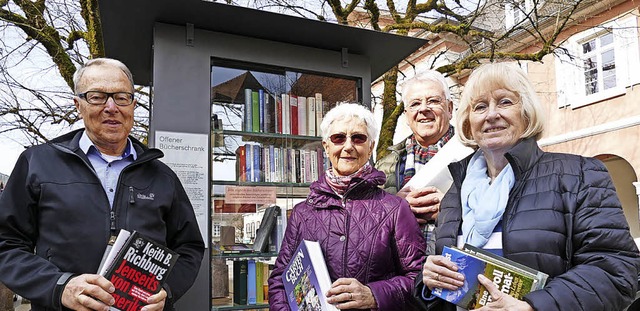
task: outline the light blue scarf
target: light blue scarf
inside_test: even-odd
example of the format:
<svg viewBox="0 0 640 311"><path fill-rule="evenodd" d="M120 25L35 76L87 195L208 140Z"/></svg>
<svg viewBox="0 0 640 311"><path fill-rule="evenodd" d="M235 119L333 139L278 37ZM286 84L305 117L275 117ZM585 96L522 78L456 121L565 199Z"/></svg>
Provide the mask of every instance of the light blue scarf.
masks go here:
<svg viewBox="0 0 640 311"><path fill-rule="evenodd" d="M496 225L502 217L509 197L509 193L515 182L515 176L512 167L508 163L491 184L487 171L487 163L482 151L478 150L473 156L468 164L466 176L462 184L461 191L462 208L463 212L462 233L462 237L463 241L477 247L481 247L485 245L493 231Z"/></svg>

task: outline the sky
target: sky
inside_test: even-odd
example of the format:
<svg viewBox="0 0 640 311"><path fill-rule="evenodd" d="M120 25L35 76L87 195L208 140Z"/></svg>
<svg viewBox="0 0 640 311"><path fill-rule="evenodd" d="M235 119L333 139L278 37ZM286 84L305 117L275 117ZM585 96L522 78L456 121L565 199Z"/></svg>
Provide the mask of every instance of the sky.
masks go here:
<svg viewBox="0 0 640 311"><path fill-rule="evenodd" d="M45 53L41 47L31 50L28 57L23 59L25 47L19 47L20 43L24 43L24 34L13 27L3 29L0 33L0 40L2 44L0 48L0 65L8 68L3 68L24 85L30 88L47 91L49 96L58 97L57 103L61 105L72 104L68 99L56 94L60 92L68 92L68 87L52 64L51 58ZM12 131L0 134L0 173L7 175L11 173L19 155L24 149L23 145L29 143L23 138L22 133ZM42 127L41 130L46 131L49 138L55 137L69 130L68 126L62 129L55 127ZM25 102L32 101L33 95L27 92L21 92L15 88L11 90L23 98ZM3 54L4 51L14 51L14 53ZM7 120L0 119L0 125ZM14 66L17 62L20 65Z"/></svg>
<svg viewBox="0 0 640 311"><path fill-rule="evenodd" d="M4 137L0 137L0 173L7 175L11 173L19 155L24 149L21 145L11 140Z"/></svg>

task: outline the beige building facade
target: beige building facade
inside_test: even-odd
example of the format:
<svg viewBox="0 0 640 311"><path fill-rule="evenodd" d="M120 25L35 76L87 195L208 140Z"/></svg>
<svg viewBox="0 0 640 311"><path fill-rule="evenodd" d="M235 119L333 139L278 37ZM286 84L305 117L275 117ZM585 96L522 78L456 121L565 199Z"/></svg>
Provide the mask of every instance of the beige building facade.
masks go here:
<svg viewBox="0 0 640 311"><path fill-rule="evenodd" d="M542 149L549 152L563 152L598 158L604 162L610 172L634 238L640 240L640 218L639 214L640 178L640 119L640 50L638 30L639 3L634 1L617 1L600 1L597 5L585 7L578 13L575 24L563 32L559 38L563 43L557 53L545 56L542 62L521 62L520 66L527 72L544 108L546 129L539 143ZM436 34L421 34L429 38L430 42L417 51L400 65L400 82L422 71L435 68L463 57L466 50L452 38ZM468 74L448 78L454 96L459 95ZM512 52L526 52L537 51L537 43L524 39L514 46ZM410 134L404 119L400 117L394 143ZM371 89L375 104L375 96L382 93L382 81L376 81ZM497 13L508 15L502 20L510 23L509 9Z"/></svg>

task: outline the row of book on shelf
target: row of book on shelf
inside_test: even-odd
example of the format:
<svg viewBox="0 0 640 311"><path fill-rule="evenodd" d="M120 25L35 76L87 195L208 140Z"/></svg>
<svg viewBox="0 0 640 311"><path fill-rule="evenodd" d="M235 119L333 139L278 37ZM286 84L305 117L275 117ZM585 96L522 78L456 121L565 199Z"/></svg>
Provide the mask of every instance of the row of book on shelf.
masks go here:
<svg viewBox="0 0 640 311"><path fill-rule="evenodd" d="M477 279L477 274L482 274L492 281L500 291L520 300L529 292L542 289L549 275L492 253L489 251L465 244L463 248L445 247L443 251L443 256L447 257L458 266L459 270L465 277L464 284L457 290L450 290L442 288L433 288L432 294L468 310L480 308L491 302L491 296L484 286ZM292 257L282 275L284 287L291 310L339 310L326 301L326 294L332 283L326 266L321 248L318 242L303 240Z"/></svg>
<svg viewBox="0 0 640 311"><path fill-rule="evenodd" d="M244 115L243 130L249 132L256 132L311 136L321 136L320 126L324 113L324 109L326 102L323 102L321 93L315 93L314 96L305 96L290 94L273 95L261 89L254 90L246 88L245 92Z"/></svg>
<svg viewBox="0 0 640 311"><path fill-rule="evenodd" d="M255 182L298 183L310 183L318 179L321 174L329 168L329 162L323 148L309 149L298 149L278 147L272 145L264 146L256 144L245 144L236 150L236 174L238 181Z"/></svg>
<svg viewBox="0 0 640 311"><path fill-rule="evenodd" d="M239 260L233 261L233 303L241 305L252 305L268 303L268 279L274 266L267 263L252 259L250 260Z"/></svg>

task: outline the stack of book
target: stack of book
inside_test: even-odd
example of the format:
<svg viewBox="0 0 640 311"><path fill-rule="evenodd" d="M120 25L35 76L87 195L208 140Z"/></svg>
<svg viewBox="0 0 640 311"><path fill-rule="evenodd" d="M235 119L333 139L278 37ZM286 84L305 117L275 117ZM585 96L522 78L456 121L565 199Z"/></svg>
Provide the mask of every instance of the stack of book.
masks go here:
<svg viewBox="0 0 640 311"><path fill-rule="evenodd" d="M268 145L263 146L256 144L251 144L247 143L236 150L236 174L238 181L249 182L297 183L310 183L318 179L321 174L328 169L329 165L328 157L322 148L304 150L300 150L289 148L284 148Z"/></svg>
<svg viewBox="0 0 640 311"><path fill-rule="evenodd" d="M325 103L323 102L321 93L309 94L309 96L290 94L273 95L262 89L255 90L246 88L245 93L243 130L249 132L275 133L292 135L313 136L321 136L320 126L323 116Z"/></svg>
<svg viewBox="0 0 640 311"><path fill-rule="evenodd" d="M238 260L233 262L233 303L240 305L252 305L268 303L268 284L267 282L270 274L273 269L273 266L263 262L254 260Z"/></svg>
<svg viewBox="0 0 640 311"><path fill-rule="evenodd" d="M490 302L492 298L484 286L479 283L477 276L482 274L492 281L502 292L521 300L523 296L530 292L543 288L547 279L548 275L539 271L476 247L465 244L462 250L455 247L444 247L442 255L448 258L458 266L458 271L465 276L464 285L457 290L450 290L442 288L433 288L432 294L468 310L480 308Z"/></svg>

